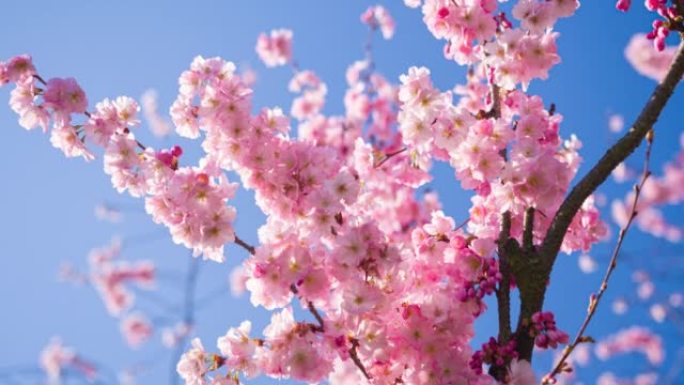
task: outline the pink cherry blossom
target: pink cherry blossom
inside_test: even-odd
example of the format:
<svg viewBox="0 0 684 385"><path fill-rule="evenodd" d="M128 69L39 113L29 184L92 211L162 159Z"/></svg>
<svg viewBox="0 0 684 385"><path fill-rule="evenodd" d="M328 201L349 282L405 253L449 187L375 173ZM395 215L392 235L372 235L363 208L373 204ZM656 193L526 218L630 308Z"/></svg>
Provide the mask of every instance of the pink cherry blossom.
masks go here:
<svg viewBox="0 0 684 385"><path fill-rule="evenodd" d="M366 24L372 29L376 29L379 28L382 34L385 39L391 39L395 31L395 24L394 20L387 10L387 9L380 5L376 5L368 8L361 16L361 21Z"/></svg>
<svg viewBox="0 0 684 385"><path fill-rule="evenodd" d="M128 345L134 348L138 347L149 339L153 332L152 326L148 319L143 315L139 313L131 314L122 319L120 327L123 335Z"/></svg>
<svg viewBox="0 0 684 385"><path fill-rule="evenodd" d="M40 357L40 365L47 375L50 384L59 384L63 370L74 362L76 356L74 351L70 348L63 346L61 340L54 338L42 351Z"/></svg>
<svg viewBox="0 0 684 385"><path fill-rule="evenodd" d="M281 66L289 63L292 58L292 31L285 29L277 29L272 31L268 34L262 33L257 40L256 51L260 58L266 66L271 67Z"/></svg>
<svg viewBox="0 0 684 385"><path fill-rule="evenodd" d="M625 50L625 57L638 73L654 80L659 81L664 77L668 68L674 57L676 47L671 47L665 48L659 51L654 48L651 43L644 34L636 34L630 40Z"/></svg>
<svg viewBox="0 0 684 385"><path fill-rule="evenodd" d="M44 96L45 103L47 107L52 109L58 116L65 117L73 113L81 113L85 111L87 106L87 100L84 92L73 78L68 78L64 79L58 78L48 79Z"/></svg>
<svg viewBox="0 0 684 385"><path fill-rule="evenodd" d="M36 70L32 62L31 56L27 55L19 55L10 59L7 63L3 65L5 75L8 81L13 82L20 82L36 74Z"/></svg>
<svg viewBox="0 0 684 385"><path fill-rule="evenodd" d="M194 338L191 343L192 348L181 356L176 368L178 373L185 382L186 385L204 385L207 383L203 377L205 373L208 369L206 361L207 355L200 340L198 338Z"/></svg>

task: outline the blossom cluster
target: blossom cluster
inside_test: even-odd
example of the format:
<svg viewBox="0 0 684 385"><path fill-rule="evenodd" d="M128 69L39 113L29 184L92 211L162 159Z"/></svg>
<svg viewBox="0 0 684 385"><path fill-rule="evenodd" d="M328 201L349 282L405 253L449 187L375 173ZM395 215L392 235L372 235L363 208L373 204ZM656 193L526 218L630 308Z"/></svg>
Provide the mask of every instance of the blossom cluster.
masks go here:
<svg viewBox="0 0 684 385"><path fill-rule="evenodd" d="M557 210L580 163L577 151L582 145L576 137L563 142L559 135L559 126L563 116L547 111L540 97L527 95L519 91L503 92L499 95L491 95L480 77L471 76L468 86L456 90L463 95L458 104L453 105L451 92L441 93L434 88L427 69L413 67L403 77L398 99L402 102L398 120L404 142L418 159L434 158L448 160L454 168L463 188L475 190L468 229L481 240L495 241L499 234L501 213L508 211L513 215L512 235L521 236L523 215L527 208L532 207L543 215L538 215L533 232L537 238L545 233L553 214ZM606 236L607 228L601 220L592 199L588 199L574 219L566 235L562 248L566 252L589 249L591 245ZM490 98L500 98L496 105L487 106L484 102ZM487 117L489 108L498 109L496 117ZM430 162L417 160L424 167L428 167Z"/></svg>
<svg viewBox="0 0 684 385"><path fill-rule="evenodd" d="M550 348L555 349L560 344L564 344L568 343L569 337L565 332L557 328L555 320L554 314L550 312L538 312L532 315L531 320L530 335L534 337L536 346L542 349Z"/></svg>
<svg viewBox="0 0 684 385"><path fill-rule="evenodd" d="M90 267L87 273L82 273L70 265L63 266L60 271L60 279L69 282L80 284L90 284L100 295L109 314L120 319L120 331L128 345L133 348L137 348L149 339L153 333L153 326L150 320L140 311L133 311L135 304L135 295L133 289L148 290L154 289L156 285L157 273L155 265L149 260L130 262L121 258L122 241L115 237L108 245L91 250L88 258Z"/></svg>
<svg viewBox="0 0 684 385"><path fill-rule="evenodd" d="M461 0L425 0L422 5L424 21L431 33L438 39L446 40L444 51L445 56L461 64L486 63L497 84L508 89L514 88L517 83L526 83L535 78L546 78L551 67L559 62L555 42L558 34L551 29L558 19L571 16L579 5L578 0L557 0L551 1L529 0L521 0L512 8L512 16L521 23L516 28L504 12L500 12L496 0L477 1ZM407 6L418 7L422 1L407 1Z"/></svg>
<svg viewBox="0 0 684 385"><path fill-rule="evenodd" d="M379 28L382 34L385 39L391 39L395 31L395 23L392 17L384 7L379 5L375 5L368 8L361 16L361 21L368 25L373 29Z"/></svg>
<svg viewBox="0 0 684 385"><path fill-rule="evenodd" d="M179 159L183 151L177 146L169 150L156 151L141 144L130 129L140 124L137 115L140 108L136 101L128 97L119 97L113 100L106 99L96 104L94 112L87 112L87 99L85 93L73 78L55 78L45 81L37 74L30 57L23 55L12 58L7 64L1 63L3 83L13 82L17 85L11 93L10 106L20 115L19 123L28 130L41 126L46 132L52 121L51 143L69 157L81 156L89 160L95 157L87 144L104 148L104 172L111 176L112 183L119 192L126 191L134 197L146 197L146 208L156 222L165 224L170 230L174 241L194 249L196 255L204 254L205 258L223 261L223 244L234 240L232 225L236 209L226 205L227 200L232 197L238 185L229 183L210 158L203 160L198 167L179 167ZM74 120L81 114L83 122L78 125ZM225 71L230 70L231 66L226 65Z"/></svg>
<svg viewBox="0 0 684 385"><path fill-rule="evenodd" d="M114 239L111 244L101 248L96 248L92 250L89 257L90 269L88 279L99 292L110 314L118 316L131 307L134 301L134 295L128 287L132 285L145 289L149 289L154 285L155 277L155 268L151 261L142 261L133 263L116 259L120 256L121 243L118 239Z"/></svg>
<svg viewBox="0 0 684 385"><path fill-rule="evenodd" d="M644 36L649 40L653 40L653 46L659 51L664 51L666 44L666 39L672 30L676 30L681 31L682 21L679 15L681 10L677 8L682 5L676 1L664 0L644 0L644 6L648 11L657 13L660 17L655 19L652 23L652 30ZM618 0L616 4L617 9L624 12L628 11L631 5L631 0Z"/></svg>

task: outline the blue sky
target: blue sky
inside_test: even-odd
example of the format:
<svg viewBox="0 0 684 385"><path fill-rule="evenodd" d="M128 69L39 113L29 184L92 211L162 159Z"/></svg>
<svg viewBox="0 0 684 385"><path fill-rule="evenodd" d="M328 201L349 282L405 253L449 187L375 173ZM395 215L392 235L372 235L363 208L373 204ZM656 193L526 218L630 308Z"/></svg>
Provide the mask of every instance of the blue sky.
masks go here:
<svg viewBox="0 0 684 385"><path fill-rule="evenodd" d="M326 114L343 112L344 72L349 63L362 58L367 31L358 18L369 4L385 4L397 21L397 35L389 42L376 38L373 46L378 70L394 81L413 64L430 67L436 86L446 90L464 81L464 69L442 58L442 45L428 33L419 11L408 9L399 1L355 1L271 0L251 1L200 0L196 1L130 0L114 1L70 0L9 2L2 8L0 59L29 52L45 78L74 76L86 91L91 105L104 98L127 94L137 98L149 87L159 91L161 110L165 112L177 93L177 78L196 55L219 56L258 71L254 102L255 108L278 105L288 110L292 98L287 89L289 69L267 70L257 59L253 46L260 32L283 27L294 30L295 55L302 68L315 70L329 86ZM116 321L109 316L94 290L56 282L57 271L63 260L87 268L85 259L89 249L106 243L114 233L127 237L154 234L144 242L136 242L124 248L127 259L155 259L166 273L160 284L169 300L181 301L181 294L172 288L188 262L188 251L172 244L164 229L153 224L143 210L142 202L116 193L102 169L101 158L89 163L63 157L40 132L23 131L9 107L0 107L0 124L3 128L0 173L3 177L0 201L1 222L0 293L0 368L35 365L41 348L56 334L80 352L114 370L148 359L155 362L139 383L163 384L167 382L170 352L159 348L158 337L152 345L132 353L121 340ZM635 118L655 84L635 73L624 59L622 50L633 33L647 30L651 17L639 6L626 15L615 12L612 1L584 2L577 15L558 24L561 64L554 68L547 82L534 81L529 92L541 94L547 104L553 101L565 118L561 129L564 136L576 133L584 143L582 174L617 137L606 129L610 113L622 113L628 123ZM597 288L601 274L580 274L576 256L561 256L547 296L547 308L556 312L560 327L573 334L584 317L588 295ZM259 331L269 316L263 309L254 309L246 298L234 299L225 293L198 310L198 333L210 348L218 337L245 318L253 318ZM661 374L671 366L684 336L671 326L654 324L641 310L617 318L606 305L600 311L589 333L600 336L633 323L650 326L665 336L668 352ZM684 90L676 93L657 125L653 162L655 170L674 155L678 147ZM682 258L682 244L673 246L634 231L624 246L631 263L652 267L654 258ZM436 180L431 187L439 191L447 213L461 222L470 204L446 164L435 167ZM245 257L244 251L230 245L226 264L202 263L198 288L199 297L226 284L229 271ZM249 192L241 191L234 203L238 210L237 232L247 241L256 242L256 228L264 221ZM641 357L630 357L597 364L581 373L586 383L606 368L627 376L650 369ZM106 201L126 207L126 221L117 225L97 221L93 215L94 205ZM182 144L190 160L200 156L199 144L174 137L161 142L142 130L138 137L153 147ZM606 299L633 292L628 264L620 265ZM478 342L495 333L493 311L478 323ZM659 290L672 290L681 276L681 267L657 282ZM610 197L622 197L630 186L609 183L600 190ZM604 269L612 242L606 242L592 252ZM682 225L682 206L669 209L667 216ZM637 167L643 161L640 150L627 163ZM6 105L10 89L0 89L0 105ZM549 368L547 358L535 361L540 371ZM139 303L151 310L155 305L141 298ZM251 382L262 385L271 381L262 379Z"/></svg>

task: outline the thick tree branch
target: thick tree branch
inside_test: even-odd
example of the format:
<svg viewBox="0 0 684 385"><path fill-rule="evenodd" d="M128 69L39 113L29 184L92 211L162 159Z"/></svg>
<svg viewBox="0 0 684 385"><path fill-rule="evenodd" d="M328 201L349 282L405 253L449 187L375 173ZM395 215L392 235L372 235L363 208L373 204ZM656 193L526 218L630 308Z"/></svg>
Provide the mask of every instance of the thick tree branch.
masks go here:
<svg viewBox="0 0 684 385"><path fill-rule="evenodd" d="M549 273L552 268L562 243L565 234L575 215L589 195L593 193L607 178L613 170L633 152L656 122L659 116L672 94L684 74L684 43L682 43L677 51L675 58L666 76L653 92L648 102L627 134L611 147L598 162L580 181L572 190L561 205L554 218L541 246L541 254L545 259Z"/></svg>
<svg viewBox="0 0 684 385"><path fill-rule="evenodd" d="M524 224L522 244L523 249L528 252L533 250L533 234L534 226L535 208L533 207L527 207L524 218Z"/></svg>
<svg viewBox="0 0 684 385"><path fill-rule="evenodd" d="M510 236L511 220L511 216L510 212L505 212L502 217L502 222L498 242L499 267L502 277L496 292L498 309L499 327L499 341L503 342L507 341L511 334L510 311L510 279L509 252L506 248L506 244Z"/></svg>
<svg viewBox="0 0 684 385"><path fill-rule="evenodd" d="M608 287L608 283L614 271L617 266L618 256L626 234L638 213L637 207L639 198L642 190L650 174L649 165L653 138L652 129L647 136L647 141L648 145L646 151L643 174L639 184L634 186L635 194L628 221L621 229L607 269L597 294L592 296L588 309L588 312L572 343L565 348L562 355L551 371L544 378L542 384L550 384L555 383L555 377L566 369L566 360L579 344L592 341L590 337L585 336L585 331L592 319L604 294Z"/></svg>
<svg viewBox="0 0 684 385"><path fill-rule="evenodd" d="M501 228L499 235L498 242L499 269L502 276L499 286L496 291L499 329L498 339L501 344L506 343L511 336L510 305L510 281L511 273L509 264L510 250L506 247L510 238L511 220L511 213L508 211L502 215ZM492 365L488 373L498 380L503 380L508 370L506 366Z"/></svg>

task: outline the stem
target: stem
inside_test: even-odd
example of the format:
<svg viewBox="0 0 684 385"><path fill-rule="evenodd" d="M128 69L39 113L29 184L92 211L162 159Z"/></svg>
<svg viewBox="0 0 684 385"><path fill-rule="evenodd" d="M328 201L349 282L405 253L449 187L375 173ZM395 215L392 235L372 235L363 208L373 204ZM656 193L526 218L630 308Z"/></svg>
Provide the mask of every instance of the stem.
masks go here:
<svg viewBox="0 0 684 385"><path fill-rule="evenodd" d="M359 343L357 339L353 339L351 340L352 346L349 351L350 357L354 363L359 369L367 380L371 380L371 376L368 373L359 357L358 356L357 349L359 345Z"/></svg>
<svg viewBox="0 0 684 385"><path fill-rule="evenodd" d="M566 198L555 215L541 246L541 254L546 261L547 267L550 273L558 254L565 234L571 222L585 200L591 194L607 179L611 172L635 150L649 131L654 125L675 89L684 74L684 43L681 43L678 49L674 60L667 74L660 84L656 87L648 101L630 130L617 143L613 145L584 177L577 184Z"/></svg>
<svg viewBox="0 0 684 385"><path fill-rule="evenodd" d="M619 253L626 234L638 213L637 208L638 201L642 190L650 174L649 168L650 158L653 140L653 134L647 135L647 145L645 157L643 174L639 184L634 186L635 192L635 196L632 204L631 211L628 221L621 229L607 269L597 294L591 299L587 314L572 343L565 348L561 357L551 371L543 378L543 384L550 384L555 382L555 376L565 370L567 365L566 362L569 356L580 343L591 341L592 340L584 335L585 331L592 319L604 294L608 287L608 283L617 265Z"/></svg>
<svg viewBox="0 0 684 385"><path fill-rule="evenodd" d="M185 290L184 311L183 322L190 328L194 322L194 309L195 293L198 271L199 273L199 259L191 256L186 277ZM184 350L187 337L187 335L183 335L178 343L176 351L171 357L170 370L170 384L174 385L178 384L179 375L176 372L176 366Z"/></svg>
<svg viewBox="0 0 684 385"><path fill-rule="evenodd" d="M385 154L385 157L373 167L378 168L381 166L386 162L393 157L402 153L407 150L407 146L403 148L398 150L390 153Z"/></svg>
<svg viewBox="0 0 684 385"><path fill-rule="evenodd" d="M312 329L316 332L324 332L325 330L324 321L322 317L319 312L311 301L307 301L307 308L317 321L319 325ZM293 294L297 295L302 303L303 301L299 294L298 290L295 285L295 284L291 284L290 289Z"/></svg>
<svg viewBox="0 0 684 385"><path fill-rule="evenodd" d="M236 244L241 247L247 251L252 255L256 254L255 253L255 247L247 243L240 238L236 235L235 236L235 244Z"/></svg>

